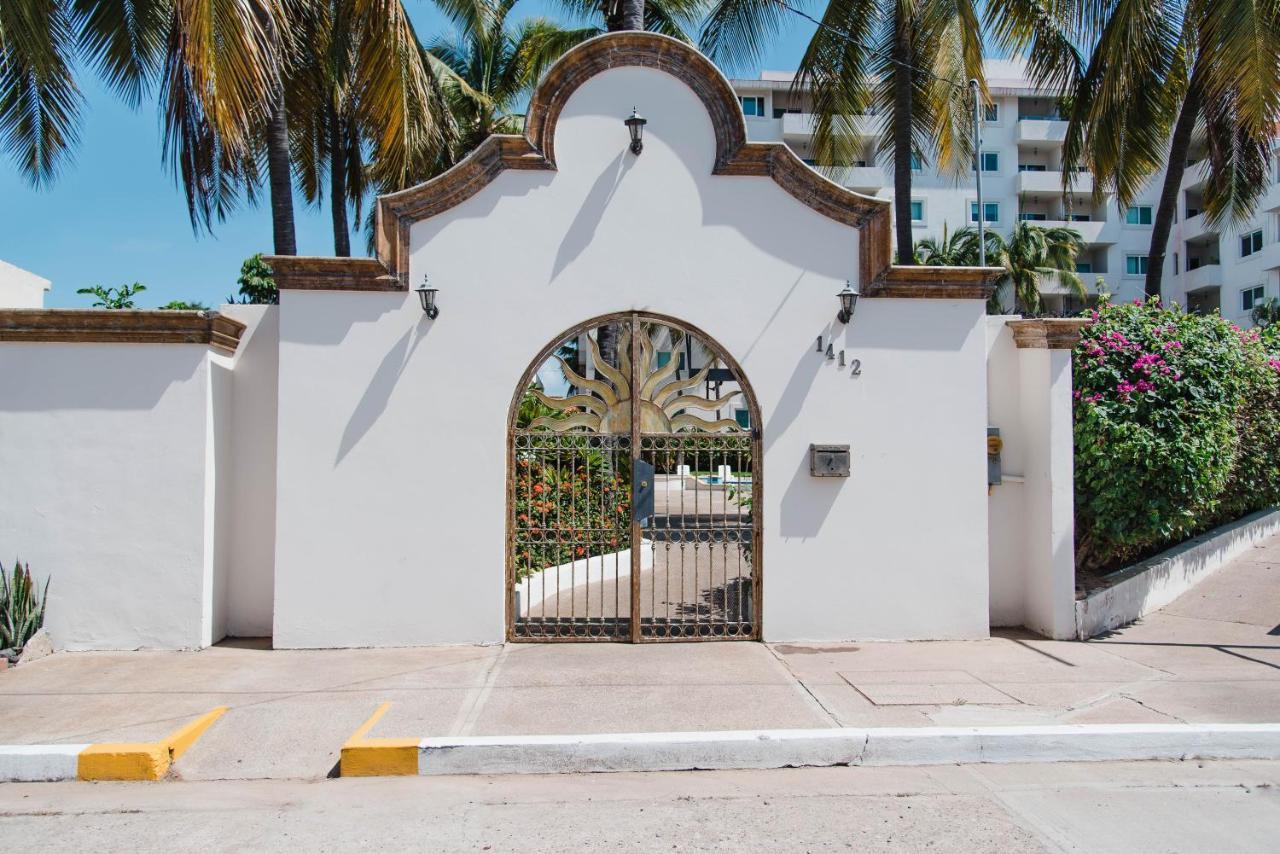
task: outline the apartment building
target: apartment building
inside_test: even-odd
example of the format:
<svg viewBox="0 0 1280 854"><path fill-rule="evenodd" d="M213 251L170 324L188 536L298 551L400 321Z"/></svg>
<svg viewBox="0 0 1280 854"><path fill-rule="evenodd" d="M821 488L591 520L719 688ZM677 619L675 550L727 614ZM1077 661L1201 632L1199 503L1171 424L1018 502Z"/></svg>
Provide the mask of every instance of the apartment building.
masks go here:
<svg viewBox="0 0 1280 854"><path fill-rule="evenodd" d="M1085 241L1076 267L1092 296L1104 290L1117 299L1133 299L1143 295L1153 219L1164 175L1156 175L1131 206L1119 211L1112 196L1093 204L1093 177L1085 171L1077 175L1070 195L1063 194L1062 150L1066 129L1055 96L1032 85L1020 60L988 60L986 75L992 102L986 106L979 164L982 171L983 215L986 225L1007 237L1019 220L1075 228ZM1237 229L1208 226L1203 213L1205 165L1203 146L1193 146L1188 169L1179 192L1177 212L1165 261L1164 298L1199 311L1216 310L1241 325L1250 325L1252 307L1264 298L1280 295L1280 191L1276 172L1252 220ZM801 158L812 164L812 102L806 93L793 91L794 73L764 71L758 80L731 80L739 96L751 141L785 141ZM916 240L976 224L979 214L973 173L959 178L940 174L935 165L918 158L914 163L911 214ZM870 114L858 120L862 154L850 163L819 169L830 178L862 194L891 198L893 190L892 162L876 155L881 140L882 118ZM1047 310L1071 313L1082 305L1059 286L1045 286Z"/></svg>

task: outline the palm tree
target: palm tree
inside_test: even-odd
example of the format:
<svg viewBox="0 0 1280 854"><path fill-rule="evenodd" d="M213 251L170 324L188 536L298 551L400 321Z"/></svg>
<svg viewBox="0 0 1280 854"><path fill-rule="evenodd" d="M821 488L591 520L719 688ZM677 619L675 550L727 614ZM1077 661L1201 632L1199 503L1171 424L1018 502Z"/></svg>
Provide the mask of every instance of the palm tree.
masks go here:
<svg viewBox="0 0 1280 854"><path fill-rule="evenodd" d="M461 29L455 34L438 38L427 46L427 52L435 63L457 132L451 162L459 160L492 134L522 132L523 116L514 112L515 107L551 64L570 48L598 34L597 27L565 29L543 18L528 19L512 29L508 27L508 18L519 0L499 0L492 6L477 6L474 14L458 19Z"/></svg>
<svg viewBox="0 0 1280 854"><path fill-rule="evenodd" d="M94 68L129 105L136 106L155 88L160 92L165 161L176 171L184 188L193 225L205 224L233 208L240 186L257 178L257 163L249 153L277 67L272 28L282 14L281 0L156 0L144 3L123 3L106 0L6 0L0 4L0 142L33 186L44 186L53 180L75 144L83 101L72 72L79 64Z"/></svg>
<svg viewBox="0 0 1280 854"><path fill-rule="evenodd" d="M159 94L165 162L175 171L186 195L192 226L199 231L226 217L246 197L253 202L261 177L259 163L265 160L271 200L276 254L295 253L290 146L290 103L311 64L329 60L333 54L315 55L316 16L330 26L338 19L347 29L340 33L351 64L342 78L345 115L325 125L326 132L344 120L358 122L360 143L374 156L370 177L401 186L419 162L433 158L441 145L436 87L400 0L153 0L125 3L114 0L5 0L0 5L0 143L35 186L51 182L75 141L82 101L71 70L80 64L94 68L125 101L135 107L155 89ZM352 138L330 134L326 152ZM349 197L363 190L360 186L344 189Z"/></svg>
<svg viewBox="0 0 1280 854"><path fill-rule="evenodd" d="M994 313L1003 313L1002 296L1011 292L1014 298L1014 311L1024 314L1039 314L1043 307L1040 288L1044 281L1066 286L1079 299L1087 298L1087 289L1075 269L1076 259L1082 244L1081 234L1073 229L1062 227L1047 228L1020 221L1007 242L992 232L988 232L988 265L1002 267L1004 271L998 279L989 309Z"/></svg>
<svg viewBox="0 0 1280 854"><path fill-rule="evenodd" d="M940 241L929 236L916 243L915 250L916 262L923 265L936 266L977 266L979 259L977 230L971 227L962 228L949 234L945 223ZM993 232L984 230L989 250L996 247L999 237Z"/></svg>
<svg viewBox="0 0 1280 854"><path fill-rule="evenodd" d="M290 129L289 150L303 196L310 204L323 205L326 195L331 212L335 255L350 256L349 208L359 222L369 188L384 192L402 189L435 174L441 155L452 143L452 125L441 84L400 0L321 0L299 4L292 18L291 39L285 70L286 105ZM472 14L485 0L442 0L437 4L452 15Z"/></svg>
<svg viewBox="0 0 1280 854"><path fill-rule="evenodd" d="M1201 0L1107 0L1093 14L1090 34L1093 46L1088 64L1075 83L1064 154L1065 164L1086 166L1095 175L1095 203L1110 191L1123 211L1163 165L1165 173L1152 231L1145 288L1148 296L1159 298L1167 244L1177 205L1177 197L1196 129L1200 127L1207 152L1208 168L1204 207L1209 223L1237 223L1250 217L1267 182L1270 137L1280 117L1280 8L1262 0L1239 0L1230 4Z"/></svg>
<svg viewBox="0 0 1280 854"><path fill-rule="evenodd" d="M975 167L972 137L972 101L966 91L967 80L976 79L985 94L982 63L984 35L991 46L1013 54L1031 49L1030 73L1040 83L1061 88L1075 76L1078 60L1072 39L1074 24L1060 4L1044 0L992 0L986 4L986 25L980 21L976 0L829 0L802 60L795 87L811 89L814 115L814 148L819 162L838 165L855 159L865 114L870 110L881 117L881 156L893 161L896 242L899 247L912 247L910 207L912 157L933 158L943 172L959 177ZM702 32L701 47L715 60L736 66L756 61L787 13L780 3L755 0L717 0ZM900 252L899 264L915 263L910 252Z"/></svg>

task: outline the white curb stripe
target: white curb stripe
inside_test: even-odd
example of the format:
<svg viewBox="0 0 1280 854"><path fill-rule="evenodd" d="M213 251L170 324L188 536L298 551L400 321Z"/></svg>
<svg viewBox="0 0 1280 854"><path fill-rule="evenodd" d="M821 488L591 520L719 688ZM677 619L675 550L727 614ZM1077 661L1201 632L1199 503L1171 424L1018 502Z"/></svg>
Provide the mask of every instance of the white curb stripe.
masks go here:
<svg viewBox="0 0 1280 854"><path fill-rule="evenodd" d="M0 782L40 782L78 779L78 756L90 744L69 744L65 745L0 745Z"/></svg>
<svg viewBox="0 0 1280 854"><path fill-rule="evenodd" d="M922 765L926 764L1205 759L1280 759L1280 724L1108 725L771 730L605 734L599 735L443 737L424 738L420 745L420 775L469 774L554 773L715 769L758 769L805 766L860 765Z"/></svg>

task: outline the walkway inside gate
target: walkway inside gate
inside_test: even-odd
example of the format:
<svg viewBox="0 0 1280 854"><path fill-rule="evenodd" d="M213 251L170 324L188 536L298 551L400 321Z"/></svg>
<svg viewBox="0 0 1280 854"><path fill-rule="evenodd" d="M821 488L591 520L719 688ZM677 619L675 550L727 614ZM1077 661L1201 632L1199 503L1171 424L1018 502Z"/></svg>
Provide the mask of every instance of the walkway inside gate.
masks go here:
<svg viewBox="0 0 1280 854"><path fill-rule="evenodd" d="M595 640L608 641L750 639L759 638L759 478L758 409L738 366L708 337L672 319L629 312L597 320L571 331L541 354L527 374L513 409L510 456L508 571L508 636L514 640Z"/></svg>

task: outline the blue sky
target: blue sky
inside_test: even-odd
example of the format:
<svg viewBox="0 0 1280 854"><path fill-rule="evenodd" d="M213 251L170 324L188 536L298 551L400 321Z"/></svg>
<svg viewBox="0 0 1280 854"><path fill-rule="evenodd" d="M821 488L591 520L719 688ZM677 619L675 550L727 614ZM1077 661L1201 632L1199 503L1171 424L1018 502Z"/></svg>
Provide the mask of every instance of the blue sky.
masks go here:
<svg viewBox="0 0 1280 854"><path fill-rule="evenodd" d="M235 290L240 263L252 253L271 250L271 229L268 205L241 208L210 235L192 232L182 193L161 160L160 125L154 98L132 111L99 85L90 73L80 77L86 100L80 144L51 189L34 190L18 173L10 159L0 160L0 258L53 281L45 304L51 307L85 307L91 298L74 293L78 288L95 285L117 286L138 281L148 286L137 302L144 308L180 299L216 306ZM332 255L332 232L327 209L308 208L295 196L299 254ZM792 69L796 65L813 26L799 20L778 39L760 64L763 69ZM420 37L425 41L449 29L449 22L426 0L405 0ZM555 7L544 0L524 0L522 14L556 16ZM356 235L352 241L355 254L363 253L364 235ZM740 76L754 76L757 69L736 69Z"/></svg>

